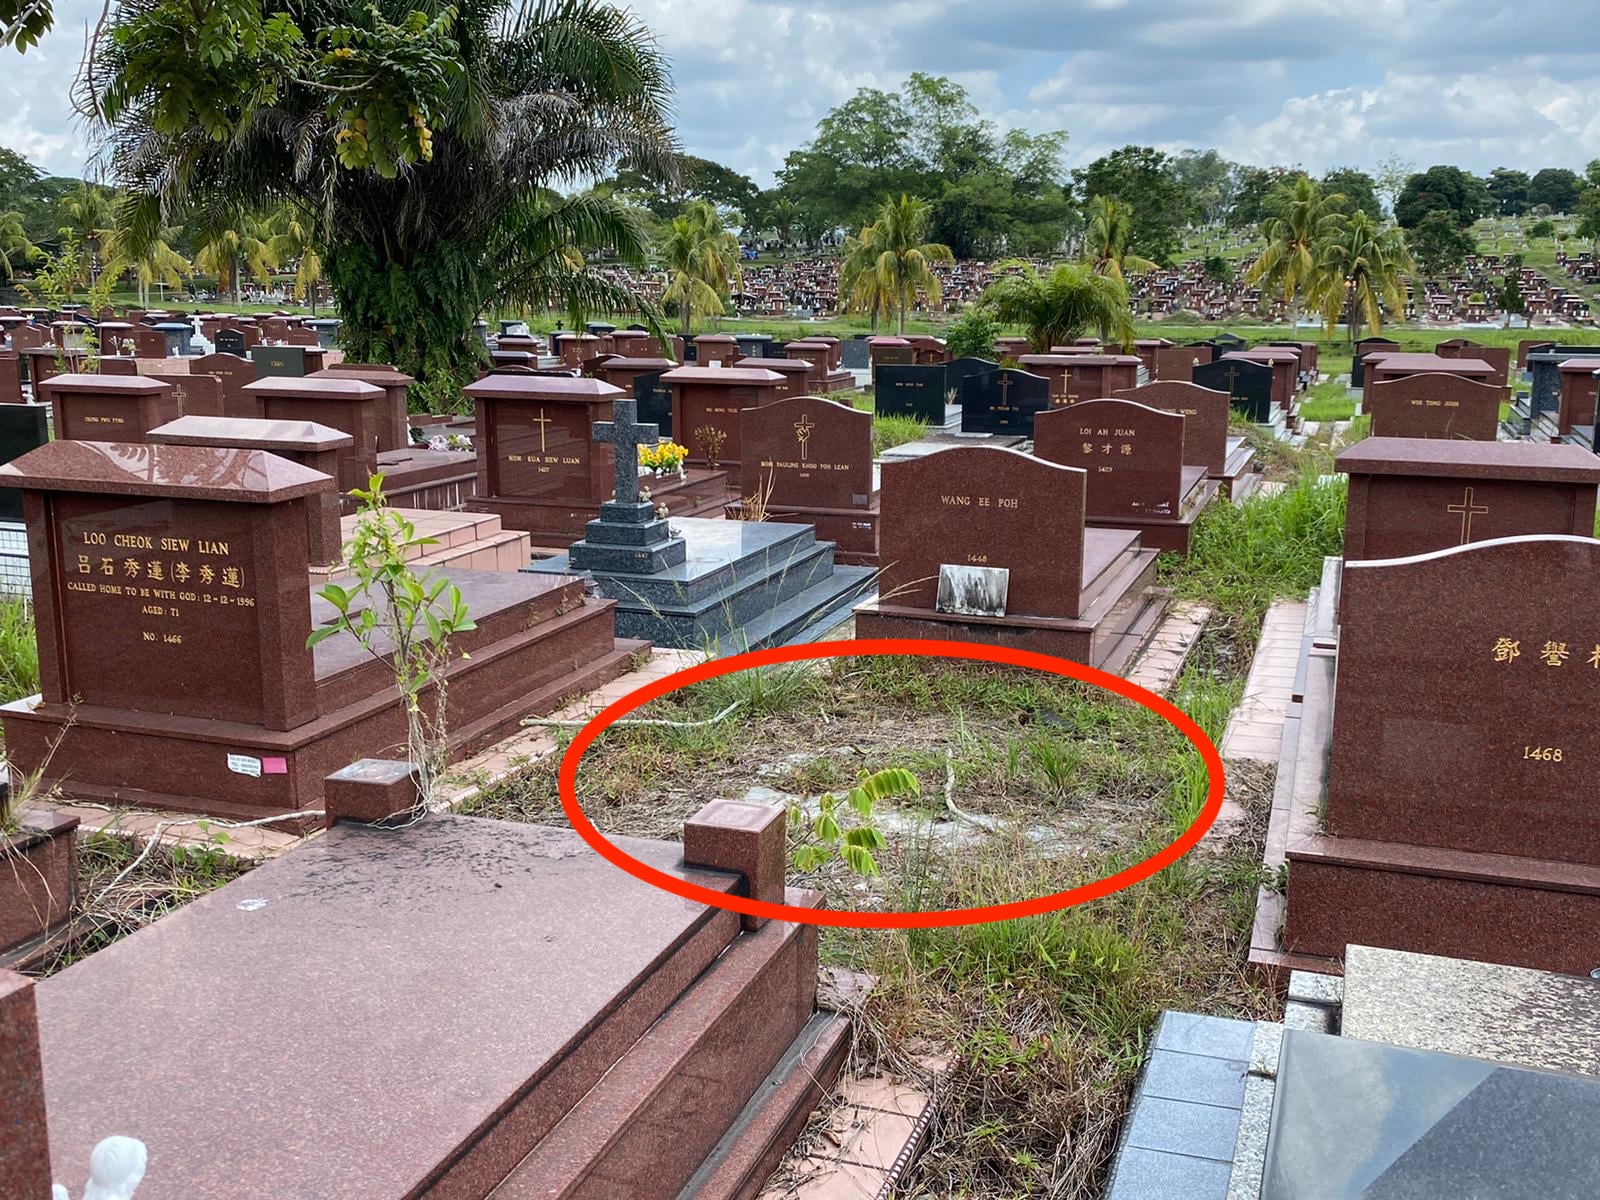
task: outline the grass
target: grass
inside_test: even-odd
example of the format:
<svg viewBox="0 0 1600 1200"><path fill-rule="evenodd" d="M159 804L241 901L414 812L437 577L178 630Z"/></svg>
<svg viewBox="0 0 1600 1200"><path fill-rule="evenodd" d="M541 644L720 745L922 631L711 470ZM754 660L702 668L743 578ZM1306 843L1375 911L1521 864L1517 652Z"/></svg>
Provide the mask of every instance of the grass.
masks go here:
<svg viewBox="0 0 1600 1200"><path fill-rule="evenodd" d="M21 598L2 598L0 602L0 703L6 703L35 694L39 689L39 664L34 622L31 603Z"/></svg>
<svg viewBox="0 0 1600 1200"><path fill-rule="evenodd" d="M219 831L207 845L158 846L125 878L109 886L135 859L144 843L106 831L80 832L77 851L80 905L68 937L49 958L28 973L41 977L51 975L106 947L250 870L253 864L226 853L226 836Z"/></svg>
<svg viewBox="0 0 1600 1200"><path fill-rule="evenodd" d="M577 785L586 812L604 831L672 838L687 815L713 797L739 798L754 784L802 797L838 789L883 766L904 766L921 780L921 800L897 809L876 879L854 877L836 863L804 880L823 889L832 907L926 910L997 903L1064 890L1142 860L1191 824L1206 796L1205 768L1184 739L1152 713L1097 689L1042 674L909 658L839 660L824 667L779 667L722 677L655 702L646 716L701 721L739 702L735 715L713 726L615 728L588 753ZM1254 817L1249 830L1114 897L1043 916L960 928L910 931L822 931L823 961L872 973L879 982L858 1024L857 1055L915 1074L917 1059L931 1051L951 1060L941 1121L902 1195L1090 1198L1099 1194L1135 1075L1160 1010L1170 1007L1253 1016L1270 1015L1275 1001L1243 973L1268 791L1260 777L1240 776L1229 785ZM1173 695L1214 738L1239 698L1248 655L1224 620L1209 630ZM548 763L486 794L473 805L477 815L563 824ZM983 834L964 838L952 808L983 824Z"/></svg>
<svg viewBox="0 0 1600 1200"><path fill-rule="evenodd" d="M1243 505L1212 504L1197 522L1189 557L1168 563L1163 578L1181 598L1203 601L1232 622L1237 636L1253 641L1270 602L1278 596L1303 597L1321 578L1323 558L1342 549L1347 486L1343 479L1322 482L1313 468L1276 496L1253 496Z"/></svg>
<svg viewBox="0 0 1600 1200"><path fill-rule="evenodd" d="M1303 420L1325 422L1350 420L1355 415L1356 397L1350 394L1347 384L1342 380L1326 379L1308 389L1301 402Z"/></svg>

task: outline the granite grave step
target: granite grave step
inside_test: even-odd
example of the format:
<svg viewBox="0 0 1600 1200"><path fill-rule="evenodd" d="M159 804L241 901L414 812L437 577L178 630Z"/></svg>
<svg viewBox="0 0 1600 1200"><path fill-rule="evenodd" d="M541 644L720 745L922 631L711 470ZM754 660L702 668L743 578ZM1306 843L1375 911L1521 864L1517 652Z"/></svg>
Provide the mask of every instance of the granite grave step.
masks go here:
<svg viewBox="0 0 1600 1200"><path fill-rule="evenodd" d="M816 986L814 926L769 921L762 929L741 935L698 977L490 1195L492 1200L674 1200L812 1020ZM790 890L788 903L815 902L816 895Z"/></svg>
<svg viewBox="0 0 1600 1200"><path fill-rule="evenodd" d="M532 558L529 536L525 531L505 530L495 514L396 508L398 513L413 523L419 536L434 539L434 545L414 547L406 554L414 569L424 570L449 568L509 572L520 570ZM358 518L353 512L342 517L340 523L341 542L348 547ZM325 579L344 571L345 565L341 563L326 567L313 567L312 579Z"/></svg>
<svg viewBox="0 0 1600 1200"><path fill-rule="evenodd" d="M659 1106L680 1088L688 1106L720 1103L730 1121L811 1015L800 1013L806 943L786 924L741 937L736 914L687 903L618 872L565 830L438 815L403 832L342 825L37 985L51 1154L58 1179L76 1177L106 1129L122 1129L149 1145L151 1165L138 1200L280 1200L284 1197L486 1197L580 1104L592 1111L617 1092L608 1073L622 1065L662 1066L654 1047L697 1045L717 1051L701 1063L751 1077L741 1097L722 1096L722 1078L686 1073L659 1080L653 1135L674 1145L686 1113ZM622 838L627 851L656 868L723 891L739 885L736 874L684 869L678 844ZM93 1064L104 1047L81 1034L114 1009L129 1069L120 1088L102 1087ZM241 1117L237 1065L255 1063L250 1103ZM775 1046L764 1063L746 1049L751 1028ZM240 1170L270 1146L272 1170ZM638 1179L652 1179L658 1165L645 1161ZM780 1020L761 1004L770 997L784 1012ZM632 1183L602 1194L634 1195ZM218 974L219 953L234 965ZM562 921L535 919L559 909Z"/></svg>
<svg viewBox="0 0 1600 1200"><path fill-rule="evenodd" d="M835 1013L820 1012L813 1016L760 1086L724 1136L679 1194L678 1200L754 1200L778 1166L841 1071L850 1047L851 1021Z"/></svg>

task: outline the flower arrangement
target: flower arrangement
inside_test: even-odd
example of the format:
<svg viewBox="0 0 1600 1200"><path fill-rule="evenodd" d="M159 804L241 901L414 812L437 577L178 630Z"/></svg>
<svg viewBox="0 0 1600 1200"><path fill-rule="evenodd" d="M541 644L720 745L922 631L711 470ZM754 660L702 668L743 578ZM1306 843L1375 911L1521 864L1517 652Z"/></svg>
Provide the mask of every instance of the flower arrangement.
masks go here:
<svg viewBox="0 0 1600 1200"><path fill-rule="evenodd" d="M638 450L638 459L641 472L650 474L656 477L667 477L673 475L683 478L685 474L685 464L688 452L687 447L668 441L653 445L639 445Z"/></svg>

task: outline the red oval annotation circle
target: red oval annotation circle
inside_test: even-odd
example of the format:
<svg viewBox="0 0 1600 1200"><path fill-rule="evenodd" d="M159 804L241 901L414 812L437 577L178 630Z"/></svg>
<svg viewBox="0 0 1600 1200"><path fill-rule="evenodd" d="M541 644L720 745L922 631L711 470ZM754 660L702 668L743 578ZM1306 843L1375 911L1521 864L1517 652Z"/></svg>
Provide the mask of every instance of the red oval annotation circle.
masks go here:
<svg viewBox="0 0 1600 1200"><path fill-rule="evenodd" d="M562 807L575 830L598 853L620 869L657 888L706 905L768 919L825 926L860 928L923 928L975 924L1048 913L1110 895L1150 877L1179 859L1200 841L1219 815L1225 786L1223 765L1215 745L1191 718L1167 700L1120 677L1086 665L1030 651L963 642L902 639L873 639L799 644L714 659L653 681L610 704L579 730L563 757L557 778ZM1197 819L1169 845L1146 859L1112 875L1062 892L996 905L946 910L903 912L865 912L802 908L727 894L697 885L649 866L620 849L597 830L579 806L576 791L577 772L585 752L603 731L647 702L694 683L751 668L836 657L899 655L959 658L1023 667L1088 682L1141 704L1172 724L1197 748L1208 770L1208 792Z"/></svg>

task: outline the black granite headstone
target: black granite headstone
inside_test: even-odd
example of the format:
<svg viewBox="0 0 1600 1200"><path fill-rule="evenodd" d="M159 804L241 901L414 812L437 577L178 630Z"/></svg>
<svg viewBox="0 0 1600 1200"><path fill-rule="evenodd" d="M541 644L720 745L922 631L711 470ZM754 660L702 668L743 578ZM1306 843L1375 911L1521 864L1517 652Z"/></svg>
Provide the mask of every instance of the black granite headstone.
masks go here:
<svg viewBox="0 0 1600 1200"><path fill-rule="evenodd" d="M49 404L0 404L0 466L46 444L49 439L48 426ZM23 519L21 490L13 488L0 488L0 520L18 522Z"/></svg>
<svg viewBox="0 0 1600 1200"><path fill-rule="evenodd" d="M218 353L228 353L243 357L248 356L248 348L245 336L242 332L232 329L223 329L218 331L214 343L214 350Z"/></svg>
<svg viewBox="0 0 1600 1200"><path fill-rule="evenodd" d="M959 401L962 407L962 432L995 434L1032 437L1034 416L1049 407L1049 380L1015 369L1003 369L981 374L969 375L959 388Z"/></svg>
<svg viewBox="0 0 1600 1200"><path fill-rule="evenodd" d="M663 437L672 437L672 384L662 382L663 371L654 371L635 376L633 381L634 397L637 402L638 418L641 422L655 424Z"/></svg>
<svg viewBox="0 0 1600 1200"><path fill-rule="evenodd" d="M1241 359L1229 359L1193 367L1192 381L1195 385L1228 393L1233 408L1243 413L1255 424L1270 424L1273 418L1272 399L1273 371L1268 365Z"/></svg>
<svg viewBox="0 0 1600 1200"><path fill-rule="evenodd" d="M870 366L870 348L865 338L855 338L841 342L841 365L844 370L867 370Z"/></svg>
<svg viewBox="0 0 1600 1200"><path fill-rule="evenodd" d="M947 375L944 364L918 365L886 364L879 367L874 376L874 407L876 415L912 417L925 423L942 426L945 421Z"/></svg>
<svg viewBox="0 0 1600 1200"><path fill-rule="evenodd" d="M1366 354L1388 351L1399 351L1400 343L1391 339L1379 337L1369 337L1357 342L1352 361L1351 384L1353 388L1364 388L1364 365L1363 360Z"/></svg>
<svg viewBox="0 0 1600 1200"><path fill-rule="evenodd" d="M306 348L296 346L258 346L252 348L249 355L256 365L256 376L258 380L273 377L303 378L307 373L306 364Z"/></svg>

